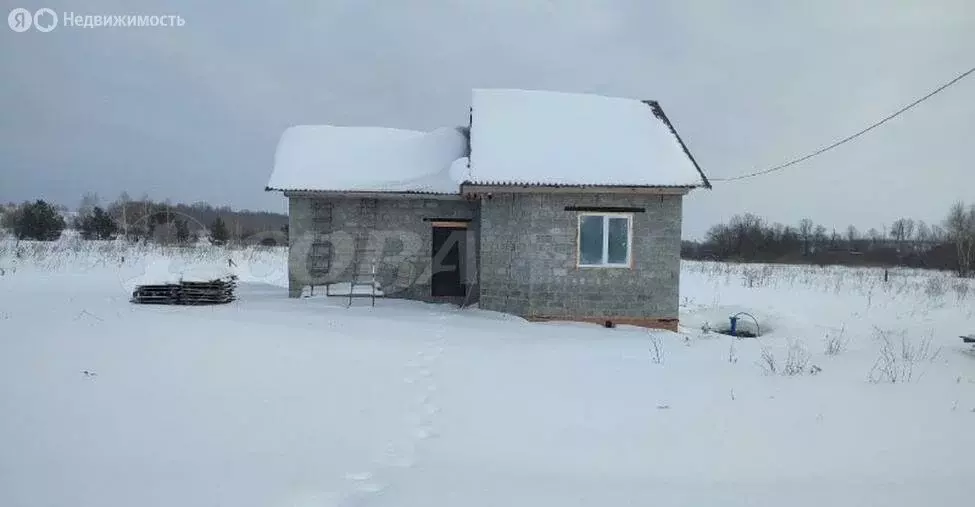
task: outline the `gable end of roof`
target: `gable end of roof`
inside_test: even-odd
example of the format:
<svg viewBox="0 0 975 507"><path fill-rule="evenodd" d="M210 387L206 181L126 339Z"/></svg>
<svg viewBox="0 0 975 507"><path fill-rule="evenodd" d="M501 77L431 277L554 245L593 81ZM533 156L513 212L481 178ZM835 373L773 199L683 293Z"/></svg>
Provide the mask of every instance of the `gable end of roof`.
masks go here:
<svg viewBox="0 0 975 507"><path fill-rule="evenodd" d="M650 108L656 118L663 122L675 137L685 154L692 163L700 175L704 184L704 188L711 189L712 185L678 133L658 102L654 100L643 100L642 102Z"/></svg>

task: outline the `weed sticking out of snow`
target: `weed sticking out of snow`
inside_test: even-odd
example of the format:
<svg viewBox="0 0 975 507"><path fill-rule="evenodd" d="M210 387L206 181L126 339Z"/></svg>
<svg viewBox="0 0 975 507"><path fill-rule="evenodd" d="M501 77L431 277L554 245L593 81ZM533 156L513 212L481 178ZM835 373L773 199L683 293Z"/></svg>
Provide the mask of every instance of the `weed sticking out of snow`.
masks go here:
<svg viewBox="0 0 975 507"><path fill-rule="evenodd" d="M811 356L804 343L799 340L793 339L788 342L786 350L785 359L783 363L778 360L773 351L768 347L764 345L761 349L761 355L757 363L765 375L773 375L780 374L784 376L796 376L808 373L816 374L822 370L817 366L809 367Z"/></svg>
<svg viewBox="0 0 975 507"><path fill-rule="evenodd" d="M242 282L258 282L276 286L287 286L287 265L288 249L284 247L258 246L222 246L208 245L174 246L118 240L106 241L86 241L73 237L65 237L55 242L0 240L0 264L8 277L38 273L55 274L81 274L89 272L102 272L107 269L114 271L122 291L128 294L138 283L149 282L156 278L178 279L185 274L220 274L231 272Z"/></svg>
<svg viewBox="0 0 975 507"><path fill-rule="evenodd" d="M954 279L947 273L921 269L901 268L889 270L889 279L884 282L884 269L869 267L857 267L765 264L742 264L711 262L686 262L682 263L689 273L700 274L707 278L711 284L731 286L733 277L741 280L740 287L751 289L784 289L805 288L845 296L853 295L862 296L868 307L872 307L880 294L897 299L909 298L916 299L917 294L924 294L930 303L935 303L950 286L960 301L968 299L974 292L975 279ZM716 306L720 296L715 292L712 296Z"/></svg>
<svg viewBox="0 0 975 507"><path fill-rule="evenodd" d="M948 288L948 280L943 276L933 276L928 278L924 285L924 291L926 296L930 298L937 299L943 298L947 292Z"/></svg>
<svg viewBox="0 0 975 507"><path fill-rule="evenodd" d="M940 353L940 347L932 352L932 343L933 335L926 336L916 341L910 340L905 332L898 333L899 339L892 337L892 332L876 328L875 337L879 344L878 356L868 374L869 381L876 383L899 383L910 382L915 379L915 374L923 374L919 369L925 362L933 362Z"/></svg>
<svg viewBox="0 0 975 507"><path fill-rule="evenodd" d="M664 357L664 347L660 335L655 333L650 333L650 348L649 348L651 360L654 364L662 364Z"/></svg>
<svg viewBox="0 0 975 507"><path fill-rule="evenodd" d="M772 274L771 266L765 265L767 266L751 267L742 268L741 275L743 286L751 288L758 286L766 286Z"/></svg>
<svg viewBox="0 0 975 507"><path fill-rule="evenodd" d="M761 350L761 357L757 363L766 375L773 375L777 374L779 370L778 363L775 358L774 354L768 347L763 347Z"/></svg>
<svg viewBox="0 0 975 507"><path fill-rule="evenodd" d="M845 326L837 332L826 331L824 343L825 341L824 353L828 356L834 356L838 355L846 350L848 344L848 340L845 335Z"/></svg>
<svg viewBox="0 0 975 507"><path fill-rule="evenodd" d="M966 281L957 281L952 284L952 289L955 294L957 302L963 301L967 299L969 293L970 287L969 283Z"/></svg>
<svg viewBox="0 0 975 507"><path fill-rule="evenodd" d="M804 343L798 340L791 340L787 349L787 354L785 363L782 369L782 373L787 376L794 376L803 374L807 372L807 368L810 360L810 354Z"/></svg>

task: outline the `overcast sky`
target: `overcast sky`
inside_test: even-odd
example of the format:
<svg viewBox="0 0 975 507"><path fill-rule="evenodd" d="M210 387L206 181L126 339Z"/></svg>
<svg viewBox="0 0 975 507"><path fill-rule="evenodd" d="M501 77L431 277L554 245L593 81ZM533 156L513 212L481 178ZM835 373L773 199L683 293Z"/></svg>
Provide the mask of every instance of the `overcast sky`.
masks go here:
<svg viewBox="0 0 975 507"><path fill-rule="evenodd" d="M50 33L0 31L0 202L44 198L75 207L84 191L94 191L111 201L123 191L186 202L203 200L232 207L287 211L282 195L264 192L278 136L289 125L313 123L428 129L467 122L471 87L504 87L584 92L658 100L707 174L718 179L772 166L853 132L975 65L975 2L968 0L665 1L635 0L399 0L241 1L4 0L3 15L15 7L51 7L59 14L175 14L187 20L184 27L75 28L60 26ZM774 175L694 192L685 203L685 236L699 237L711 224L748 211L789 224L807 216L830 227L880 227L903 215L937 223L953 200L975 201L975 75L871 134L815 159Z"/></svg>

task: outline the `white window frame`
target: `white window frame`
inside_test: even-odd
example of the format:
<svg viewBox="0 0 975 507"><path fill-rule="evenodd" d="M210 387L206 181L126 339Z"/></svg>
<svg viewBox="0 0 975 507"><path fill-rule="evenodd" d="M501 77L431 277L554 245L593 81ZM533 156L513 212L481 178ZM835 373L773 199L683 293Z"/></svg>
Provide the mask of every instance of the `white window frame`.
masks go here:
<svg viewBox="0 0 975 507"><path fill-rule="evenodd" d="M577 267L582 268L632 268L633 229L633 213L614 213L592 212L585 212L578 215L577 220L576 251ZM598 264L583 264L582 257L581 227L583 218L595 216L603 218L603 231L602 262ZM626 258L623 263L608 263L609 245L609 220L612 218L623 218L627 220L627 247Z"/></svg>

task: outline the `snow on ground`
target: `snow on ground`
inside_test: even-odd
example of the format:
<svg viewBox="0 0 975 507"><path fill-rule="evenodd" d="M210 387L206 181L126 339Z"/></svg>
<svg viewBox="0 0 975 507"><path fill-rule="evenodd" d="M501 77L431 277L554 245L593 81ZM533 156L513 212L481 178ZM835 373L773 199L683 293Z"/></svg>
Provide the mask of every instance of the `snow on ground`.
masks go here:
<svg viewBox="0 0 975 507"><path fill-rule="evenodd" d="M971 505L971 461L975 448L975 359L956 336L975 330L975 287L942 274L897 270L886 285L877 270L686 263L682 272L682 334L567 323L534 323L492 312L396 300L366 301L286 298L283 249L248 250L131 248L107 243L64 249L30 245L19 257L0 244L0 497L0 506L309 506L832 505ZM222 267L229 257L242 281L239 301L215 308L130 305L127 283L157 262ZM867 380L878 356L880 331L911 344L930 337L932 349L915 363L911 382L875 383ZM701 329L742 309L752 310L770 331L757 339L735 339ZM791 342L808 351L808 368L800 375L769 374L760 366L763 347L784 367ZM844 336L845 350L831 357L823 353L826 333Z"/></svg>

